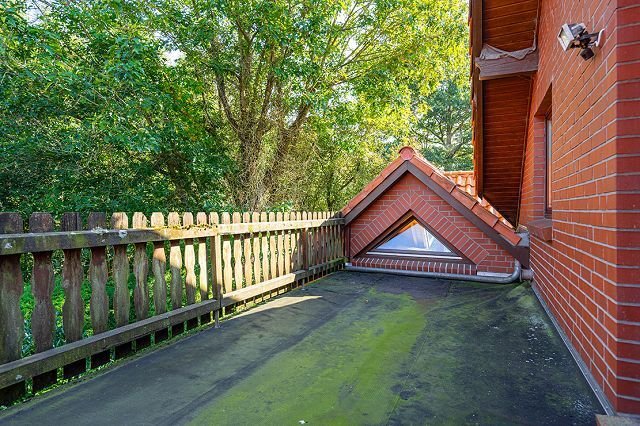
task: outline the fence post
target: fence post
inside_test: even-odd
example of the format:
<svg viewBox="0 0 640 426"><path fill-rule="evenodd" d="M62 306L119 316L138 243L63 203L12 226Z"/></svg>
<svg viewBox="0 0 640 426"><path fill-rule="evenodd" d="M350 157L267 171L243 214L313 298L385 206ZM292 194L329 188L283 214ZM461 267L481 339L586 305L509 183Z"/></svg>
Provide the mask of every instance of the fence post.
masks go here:
<svg viewBox="0 0 640 426"><path fill-rule="evenodd" d="M253 233L252 247L253 251L253 266L254 272L253 274L256 285L263 281L261 278L261 262L260 258L261 248L260 233ZM253 212L251 216L251 221L255 223L260 221L260 216L258 212Z"/></svg>
<svg viewBox="0 0 640 426"><path fill-rule="evenodd" d="M173 239L170 243L170 267L171 273L170 290L170 294L172 309L179 309L182 305L182 284L181 279L182 259L182 255L179 241ZM180 226L180 216L175 212L170 212L168 216L168 226L176 228Z"/></svg>
<svg viewBox="0 0 640 426"><path fill-rule="evenodd" d="M91 249L91 258L89 270L89 276L91 284L91 290L90 313L94 334L98 334L107 331L108 327L109 301L106 291L106 284L108 277L108 271L106 259L106 247L95 247ZM87 224L87 228L91 230L99 228L106 228L106 214L94 212L89 214Z"/></svg>
<svg viewBox="0 0 640 426"><path fill-rule="evenodd" d="M199 286L200 300L204 301L209 299L208 278L208 271L206 242L207 238L199 238L198 241L198 254L197 252L199 269ZM198 212L196 216L196 224L201 227L206 227L208 223L207 216L204 212ZM201 324L208 324L211 320L211 312L201 315L200 320ZM213 241L210 238L210 243Z"/></svg>
<svg viewBox="0 0 640 426"><path fill-rule="evenodd" d="M81 296L81 289L84 273L81 261L81 249L74 249L72 250L63 250L64 256L64 262L62 272L62 286L64 290L65 298L63 306L63 325L66 344L82 339L84 323L84 302ZM82 221L79 213L75 212L63 214L61 222L61 231L82 231ZM86 371L86 363L85 359L81 359L64 366L63 371L64 378L70 378Z"/></svg>
<svg viewBox="0 0 640 426"><path fill-rule="evenodd" d="M154 277L153 290L154 309L156 315L166 313L167 309L167 285L165 277L166 269L166 255L164 242L153 242L154 246L152 264L152 269ZM151 228L161 228L165 226L164 215L158 211L151 214ZM154 338L155 344L168 339L168 328L163 329L155 332Z"/></svg>
<svg viewBox="0 0 640 426"><path fill-rule="evenodd" d="M276 231L276 246L277 266L278 276L282 276L285 274L284 267L284 231ZM283 222L283 216L282 212L276 212L276 222Z"/></svg>
<svg viewBox="0 0 640 426"><path fill-rule="evenodd" d="M284 270L285 274L290 274L292 270L291 241L292 240L290 230L287 229L283 231L284 239ZM291 221L291 212L285 212L283 216L283 221ZM289 285L289 288L293 288L293 285Z"/></svg>
<svg viewBox="0 0 640 426"><path fill-rule="evenodd" d="M278 264L277 243L276 231L269 231L269 247L270 271L271 279L279 277L279 272L277 268ZM273 211L268 214L268 222L272 223L276 221L276 215ZM273 289L268 292L270 299L273 295Z"/></svg>
<svg viewBox="0 0 640 426"><path fill-rule="evenodd" d="M108 330L109 302L109 298L106 292L106 284L108 277L107 255L106 247L93 247L91 250L91 257L89 269L89 278L91 285L90 314L94 335L104 332ZM107 228L106 221L106 213L93 212L88 215L87 226L87 230L102 229ZM110 350L91 355L90 362L91 368L96 368L109 362L110 360Z"/></svg>
<svg viewBox="0 0 640 426"><path fill-rule="evenodd" d="M147 242L134 244L134 253L133 270L135 278L134 297L134 307L137 321L145 319L149 316L149 294L148 283L149 261L147 254ZM133 214L132 223L134 229L147 229L147 219L145 215L139 211ZM136 350L150 346L151 342L151 335L149 334L136 339Z"/></svg>
<svg viewBox="0 0 640 426"><path fill-rule="evenodd" d="M271 274L269 256L269 238L267 232L262 232L261 235L262 262L262 273L264 281L274 278ZM259 218L260 216L260 222L268 222L268 217L266 212L261 212Z"/></svg>
<svg viewBox="0 0 640 426"><path fill-rule="evenodd" d="M302 233L301 229L296 229L293 234L292 243L293 261L293 265L292 270L296 272L302 270L302 256L301 249L302 251L301 243ZM293 215L295 221L298 221L302 219L301 212L294 212ZM300 285L304 278L299 279L295 282L296 287Z"/></svg>
<svg viewBox="0 0 640 426"><path fill-rule="evenodd" d="M182 305L182 298L183 292L181 271L182 273L182 253L179 240L172 240L170 243L170 269L171 273L170 290L171 305L173 310L180 308ZM176 212L170 212L168 215L168 227L180 228L181 224L180 215ZM172 327L172 335L175 336L184 332L184 324L177 324Z"/></svg>
<svg viewBox="0 0 640 426"><path fill-rule="evenodd" d="M251 258L253 253L252 248L252 234L246 234L243 239L244 275L245 287L250 287L253 282L253 263ZM244 212L242 218L244 223L251 223L251 217L249 212ZM246 307L246 301L245 304Z"/></svg>
<svg viewBox="0 0 640 426"><path fill-rule="evenodd" d="M128 285L129 273L129 260L127 254L127 244L113 246L114 253L112 266L113 270L114 290L113 305L116 323L117 327L123 326L129 324L130 298ZM113 229L127 230L129 223L127 213L120 212L112 214L111 225ZM132 347L131 343L126 343L115 347L115 359L123 358L132 352Z"/></svg>
<svg viewBox="0 0 640 426"><path fill-rule="evenodd" d="M20 301L23 291L23 284L20 266L20 255L0 256L0 365L21 358L22 344L24 329L23 315L20 309ZM4 234L23 233L23 223L19 213L0 213L0 233ZM21 397L25 392L25 384L23 380L10 386L0 390L0 404L7 405Z"/></svg>
<svg viewBox="0 0 640 426"><path fill-rule="evenodd" d="M196 293L195 257L195 251L193 241L193 239L188 238L184 240L184 264L186 273L185 276L186 302L189 305L195 303ZM182 226L186 229L191 228L194 224L193 214L190 212L183 213Z"/></svg>
<svg viewBox="0 0 640 426"><path fill-rule="evenodd" d="M184 239L184 263L186 274L185 273L186 304L189 305L194 304L196 300L196 292L197 280L195 272L195 266L196 260L195 256L194 241L190 238ZM191 228L194 224L193 214L190 212L183 213L183 228ZM198 317L187 320L187 330L190 330L198 326Z"/></svg>
<svg viewBox="0 0 640 426"><path fill-rule="evenodd" d="M55 311L52 300L52 296L54 288L54 275L52 261L52 252L45 252L33 253L32 288L34 303L31 326L37 352L43 352L53 347L53 340L55 329ZM47 213L33 213L29 220L29 232L33 233L50 232L54 230L53 217ZM33 377L33 394L57 382L57 370L52 370Z"/></svg>
<svg viewBox="0 0 640 426"><path fill-rule="evenodd" d="M129 324L129 314L130 302L128 286L129 268L129 263L127 255L127 249L126 245L117 245L113 247L114 251L113 264L113 278L115 286L114 291L114 312L117 327ZM120 229L124 230L128 228L128 216L124 213L113 213L111 221L111 225L113 229Z"/></svg>
<svg viewBox="0 0 640 426"><path fill-rule="evenodd" d="M235 290L240 290L243 286L243 278L242 255L242 236L236 233L233 237L233 262L234 274ZM242 223L242 218L240 212L232 212L232 222L235 224Z"/></svg>
<svg viewBox="0 0 640 426"><path fill-rule="evenodd" d="M222 298L223 274L222 259L221 238L218 232L211 240L210 246L212 267L212 279L214 279L212 287L212 295L218 302L218 307L214 313L215 327L219 329L219 318L222 307ZM209 221L212 226L217 226L219 222L219 217L216 212L212 212L210 215Z"/></svg>
<svg viewBox="0 0 640 426"><path fill-rule="evenodd" d="M152 267L154 278L154 284L153 288L154 298L154 307L156 315L165 313L167 310L167 302L166 298L167 294L167 286L165 277L166 269L166 263L165 242L154 242L154 249L153 254ZM165 226L164 217L162 213L158 212L154 212L151 216L151 226L154 228L161 228Z"/></svg>
<svg viewBox="0 0 640 426"><path fill-rule="evenodd" d="M229 236L225 236L222 240L222 250L223 272L224 294L232 292L233 290L232 283L233 285L232 253L231 242ZM229 213L223 211L221 218L222 224L229 224L231 219ZM231 307L225 307L223 314L225 315L231 311ZM221 295L221 302L224 296L224 295Z"/></svg>
<svg viewBox="0 0 640 426"><path fill-rule="evenodd" d="M305 271L305 275L302 281L303 288L308 281L309 277L309 235L308 228L306 227L301 230L300 246L301 258L302 263L301 268ZM302 220L307 220L308 218L307 212L302 212Z"/></svg>
<svg viewBox="0 0 640 426"><path fill-rule="evenodd" d="M350 228L346 224L342 226L340 231L339 250L339 255L345 259L340 265L340 269L344 269L344 261L349 262L350 252ZM343 217L341 212L338 217Z"/></svg>
<svg viewBox="0 0 640 426"><path fill-rule="evenodd" d="M147 279L149 266L146 247L147 243L139 243L135 245L133 270L135 277L136 283L134 291L134 306L137 320L147 319L149 312L149 299ZM145 215L137 211L133 216L132 223L134 229L147 229L147 219Z"/></svg>

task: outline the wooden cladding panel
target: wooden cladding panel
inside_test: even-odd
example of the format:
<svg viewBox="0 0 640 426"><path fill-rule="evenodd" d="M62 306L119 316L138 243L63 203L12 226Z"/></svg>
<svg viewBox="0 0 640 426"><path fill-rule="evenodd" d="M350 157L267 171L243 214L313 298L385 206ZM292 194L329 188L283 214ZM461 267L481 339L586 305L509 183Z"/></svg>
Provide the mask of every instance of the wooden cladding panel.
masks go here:
<svg viewBox="0 0 640 426"><path fill-rule="evenodd" d="M491 45L497 48L509 51L513 51L527 48L533 45L536 28L536 23L538 4L538 0L485 0L483 3L482 26L483 42Z"/></svg>
<svg viewBox="0 0 640 426"><path fill-rule="evenodd" d="M526 134L527 117L529 105L530 78L520 77L510 77L501 79L486 81L482 82L485 99L483 106L483 195L504 217L512 223L516 221L522 169L522 159ZM509 96L512 92L517 94Z"/></svg>

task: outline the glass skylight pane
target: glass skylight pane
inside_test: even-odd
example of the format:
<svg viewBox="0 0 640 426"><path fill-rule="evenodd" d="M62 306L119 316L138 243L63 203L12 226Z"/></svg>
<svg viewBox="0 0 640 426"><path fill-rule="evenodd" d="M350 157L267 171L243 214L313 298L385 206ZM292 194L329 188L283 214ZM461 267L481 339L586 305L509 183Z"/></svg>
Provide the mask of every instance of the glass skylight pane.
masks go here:
<svg viewBox="0 0 640 426"><path fill-rule="evenodd" d="M409 224L398 234L376 248L378 250L403 251L423 251L445 253L451 253L451 251L432 234L425 228L417 222L414 221Z"/></svg>

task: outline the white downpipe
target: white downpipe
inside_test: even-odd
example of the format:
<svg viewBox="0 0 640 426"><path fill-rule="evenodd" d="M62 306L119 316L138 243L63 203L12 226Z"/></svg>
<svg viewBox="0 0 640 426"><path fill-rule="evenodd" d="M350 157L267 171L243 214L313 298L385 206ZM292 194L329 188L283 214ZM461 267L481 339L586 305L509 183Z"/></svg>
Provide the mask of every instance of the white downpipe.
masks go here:
<svg viewBox="0 0 640 426"><path fill-rule="evenodd" d="M396 270L381 268L352 266L351 262L345 264L345 270L359 272L385 273L408 276L459 280L497 284L509 284L521 280L528 280L532 279L532 271L528 269L523 269L519 261L515 260L514 269L510 276L502 277L471 275L447 273L428 272L401 270Z"/></svg>

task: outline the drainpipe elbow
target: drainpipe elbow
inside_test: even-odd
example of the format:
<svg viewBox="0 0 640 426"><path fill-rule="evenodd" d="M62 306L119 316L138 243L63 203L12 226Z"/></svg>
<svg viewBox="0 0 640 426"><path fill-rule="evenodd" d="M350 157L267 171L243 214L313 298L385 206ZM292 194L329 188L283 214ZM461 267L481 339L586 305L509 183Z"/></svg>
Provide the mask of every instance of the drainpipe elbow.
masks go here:
<svg viewBox="0 0 640 426"><path fill-rule="evenodd" d="M521 271L520 279L523 281L529 281L533 280L533 276L534 274L532 269L524 269L524 267Z"/></svg>

